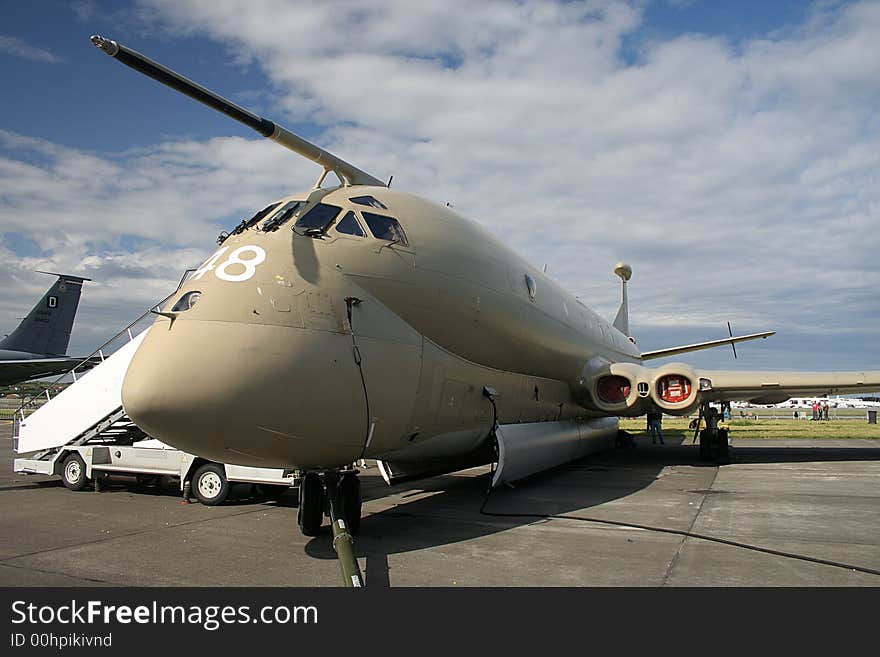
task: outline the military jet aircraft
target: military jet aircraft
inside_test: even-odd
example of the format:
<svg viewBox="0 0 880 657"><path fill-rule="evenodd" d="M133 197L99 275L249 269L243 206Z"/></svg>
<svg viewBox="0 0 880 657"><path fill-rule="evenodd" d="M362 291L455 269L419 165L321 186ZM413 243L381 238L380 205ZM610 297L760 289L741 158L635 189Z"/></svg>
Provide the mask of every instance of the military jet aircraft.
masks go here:
<svg viewBox="0 0 880 657"><path fill-rule="evenodd" d="M41 272L59 277L10 335L0 341L0 385L10 385L28 380L67 372L76 366L84 363L84 359L66 356L73 324L77 310L83 282L91 279L69 275Z"/></svg>
<svg viewBox="0 0 880 657"><path fill-rule="evenodd" d="M213 460L257 466L295 468L305 473L300 489L299 526L307 536L320 531L326 496L338 500L347 526L356 532L360 517L360 485L351 464L360 458L376 458L388 483L497 462L493 485L516 480L614 444L620 416L639 416L652 409L683 416L712 402L735 400L770 403L798 395L859 392L880 389L880 372L809 373L699 370L681 362L647 367L650 359L771 335L764 333L641 353L629 334L626 288L632 269L619 264L623 303L611 324L472 221L443 206L396 189L265 118L259 117L117 42L94 35L93 43L115 59L225 114L324 168L313 188L274 201L219 239L220 245L161 312L130 364L122 389L125 410L140 428L168 444ZM321 187L331 171L342 184Z"/></svg>

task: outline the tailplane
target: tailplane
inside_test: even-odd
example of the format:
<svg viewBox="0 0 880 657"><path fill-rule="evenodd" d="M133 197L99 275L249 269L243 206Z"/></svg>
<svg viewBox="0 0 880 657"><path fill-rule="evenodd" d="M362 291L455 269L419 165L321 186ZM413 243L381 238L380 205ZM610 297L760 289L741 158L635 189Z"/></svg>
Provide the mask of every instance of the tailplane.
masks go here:
<svg viewBox="0 0 880 657"><path fill-rule="evenodd" d="M11 334L0 342L0 349L44 355L60 356L66 354L81 293L82 283L91 279L69 275L40 272L58 276L56 281Z"/></svg>

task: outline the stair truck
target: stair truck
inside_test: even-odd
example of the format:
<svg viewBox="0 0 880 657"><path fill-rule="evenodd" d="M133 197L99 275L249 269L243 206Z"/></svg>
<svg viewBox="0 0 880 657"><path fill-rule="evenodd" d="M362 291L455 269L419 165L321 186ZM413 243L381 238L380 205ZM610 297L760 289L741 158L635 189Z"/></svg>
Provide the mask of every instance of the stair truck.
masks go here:
<svg viewBox="0 0 880 657"><path fill-rule="evenodd" d="M101 363L75 379L73 383L29 414L23 403L15 420L13 443L15 452L31 456L14 460L14 472L60 476L65 486L74 491L84 490L89 483L114 474L136 476L140 480L156 480L164 476L178 478L184 495L188 497L190 491L204 505L219 505L227 498L231 484L239 482L255 484L264 497L278 497L297 483L294 470L249 467L213 462L168 446L146 435L126 416L121 399L122 380L134 353L146 334L146 330L134 337L129 326L117 336L128 335L129 341L106 359L100 351Z"/></svg>

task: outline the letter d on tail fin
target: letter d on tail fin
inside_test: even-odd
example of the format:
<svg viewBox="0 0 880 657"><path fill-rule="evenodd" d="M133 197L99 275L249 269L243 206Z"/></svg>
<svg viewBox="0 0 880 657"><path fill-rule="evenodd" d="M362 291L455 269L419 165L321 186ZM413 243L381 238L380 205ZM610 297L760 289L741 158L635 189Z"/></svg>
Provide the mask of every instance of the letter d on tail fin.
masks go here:
<svg viewBox="0 0 880 657"><path fill-rule="evenodd" d="M58 276L57 280L10 335L0 342L0 349L52 356L66 355L73 324L81 293L82 283L91 279L47 272L39 272Z"/></svg>

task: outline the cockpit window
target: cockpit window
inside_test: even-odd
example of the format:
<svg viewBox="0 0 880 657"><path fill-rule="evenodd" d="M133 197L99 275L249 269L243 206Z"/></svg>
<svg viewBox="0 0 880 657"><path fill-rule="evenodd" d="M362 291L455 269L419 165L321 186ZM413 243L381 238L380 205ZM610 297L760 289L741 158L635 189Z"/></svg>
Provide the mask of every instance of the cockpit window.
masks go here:
<svg viewBox="0 0 880 657"><path fill-rule="evenodd" d="M340 233L362 237L366 237L366 233L358 221L353 211L349 211L336 225L336 230Z"/></svg>
<svg viewBox="0 0 880 657"><path fill-rule="evenodd" d="M280 204L276 203L273 203L255 214L254 216L247 220L243 220L232 230L231 234L234 235L239 234L255 225L270 213L275 208ZM221 244L229 235L224 232L218 240Z"/></svg>
<svg viewBox="0 0 880 657"><path fill-rule="evenodd" d="M183 295L174 305L171 310L173 312L185 312L195 306L201 295L201 291L190 291Z"/></svg>
<svg viewBox="0 0 880 657"><path fill-rule="evenodd" d="M336 206L319 203L297 220L294 227L304 233L313 230L325 231L336 216L341 212L341 208Z"/></svg>
<svg viewBox="0 0 880 657"><path fill-rule="evenodd" d="M268 219L262 224L262 231L269 232L276 230L285 223L292 217L305 205L305 201L290 201L284 205Z"/></svg>
<svg viewBox="0 0 880 657"><path fill-rule="evenodd" d="M373 196L366 195L362 196L355 197L348 199L353 203L373 207L379 209L388 210L387 206Z"/></svg>
<svg viewBox="0 0 880 657"><path fill-rule="evenodd" d="M375 214L367 212L362 212L362 216L368 225L370 230L375 237L379 239L395 242L405 246L409 246L404 232L398 221L394 218Z"/></svg>

